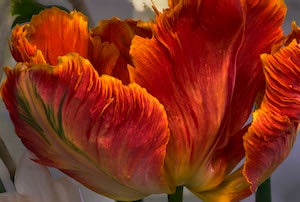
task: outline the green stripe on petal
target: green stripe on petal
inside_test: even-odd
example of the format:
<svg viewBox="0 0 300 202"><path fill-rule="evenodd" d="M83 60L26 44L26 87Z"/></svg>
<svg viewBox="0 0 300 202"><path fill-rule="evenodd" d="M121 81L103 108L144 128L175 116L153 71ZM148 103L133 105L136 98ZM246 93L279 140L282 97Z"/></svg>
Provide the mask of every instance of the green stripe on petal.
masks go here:
<svg viewBox="0 0 300 202"><path fill-rule="evenodd" d="M26 147L39 157L35 160L42 164L55 167L97 192L117 200L128 201L137 200L154 193L171 193L176 188L170 182L165 170L165 163L166 149L170 135L166 113L164 108L157 99L148 94L146 90L135 84L123 85L121 81L105 74L100 77L90 63L77 54L70 54L59 58L57 66L34 64L26 66L19 64L12 70L7 70L7 80L4 84L2 90L3 99L16 128L16 132ZM45 143L41 134L45 135L50 144ZM17 98L16 94L21 98L21 103Z"/></svg>
<svg viewBox="0 0 300 202"><path fill-rule="evenodd" d="M20 118L22 119L33 128L34 128L47 143L50 144L50 143L45 134L44 135L44 130L40 127L32 114L29 103L25 96L19 95L21 94L16 94L16 97L18 106L22 109L19 113Z"/></svg>
<svg viewBox="0 0 300 202"><path fill-rule="evenodd" d="M54 134L56 135L66 144L73 150L79 153L87 159L90 160L89 156L83 151L74 144L66 136L63 128L62 117L62 110L63 104L65 100L65 93L61 100L59 106L57 113L56 113L52 103L48 104L46 104L40 94L39 94L36 86L32 86L33 96L34 94L33 98L36 99L35 103L39 103L42 107L40 113L45 115L47 120L47 121L55 133ZM37 122L34 117L34 112L30 109L30 104L24 95L21 96L17 94L17 100L19 105L22 109L22 112L20 112L19 116L28 124L37 131L46 142L50 145L51 145L51 143L42 127Z"/></svg>

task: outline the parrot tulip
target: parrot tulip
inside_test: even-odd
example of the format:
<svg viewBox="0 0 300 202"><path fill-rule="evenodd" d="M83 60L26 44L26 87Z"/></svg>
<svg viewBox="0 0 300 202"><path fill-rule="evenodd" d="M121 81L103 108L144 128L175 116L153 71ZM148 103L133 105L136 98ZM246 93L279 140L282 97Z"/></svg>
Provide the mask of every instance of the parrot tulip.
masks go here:
<svg viewBox="0 0 300 202"><path fill-rule="evenodd" d="M117 19L103 20L94 28L89 29L86 17L79 12L67 12L54 8L48 9L33 17L30 23L14 27L11 40L11 53L18 62L14 69L5 67L7 78L1 89L1 95L15 126L16 133L21 139L24 145L37 156L36 161L44 165L55 167L96 192L117 200L137 200L151 194L174 192L177 186L185 186L196 195L206 201L237 201L250 195L276 168L286 158L294 143L300 118L300 28L292 22L292 33L285 37L281 28L286 12L286 6L282 0L169 0L169 7L161 12L156 9L156 19L151 22ZM256 108L252 123L246 123L255 103ZM244 159L242 167L235 167Z"/></svg>

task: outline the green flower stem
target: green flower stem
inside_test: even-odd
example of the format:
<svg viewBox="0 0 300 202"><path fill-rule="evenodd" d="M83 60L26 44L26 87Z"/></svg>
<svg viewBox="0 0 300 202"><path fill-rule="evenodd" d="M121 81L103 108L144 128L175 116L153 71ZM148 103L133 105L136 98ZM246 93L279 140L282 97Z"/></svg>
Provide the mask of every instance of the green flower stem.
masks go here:
<svg viewBox="0 0 300 202"><path fill-rule="evenodd" d="M183 186L179 186L176 188L176 192L173 194L168 195L168 202L182 202L183 200Z"/></svg>
<svg viewBox="0 0 300 202"><path fill-rule="evenodd" d="M11 179L13 180L14 178L16 167L16 166L14 162L14 161L9 153L7 148L3 140L0 137L0 157L4 163L6 167L7 167L10 174Z"/></svg>
<svg viewBox="0 0 300 202"><path fill-rule="evenodd" d="M259 186L257 191L256 194L256 202L271 202L271 185L270 178L269 178Z"/></svg>
<svg viewBox="0 0 300 202"><path fill-rule="evenodd" d="M2 182L0 178L0 193L2 193L6 192L6 191Z"/></svg>

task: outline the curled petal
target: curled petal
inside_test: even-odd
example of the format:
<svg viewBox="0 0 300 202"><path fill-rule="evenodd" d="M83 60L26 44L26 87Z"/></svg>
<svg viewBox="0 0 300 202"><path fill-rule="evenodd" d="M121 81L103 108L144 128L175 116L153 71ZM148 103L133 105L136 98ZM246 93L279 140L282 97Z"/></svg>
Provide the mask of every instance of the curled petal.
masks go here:
<svg viewBox="0 0 300 202"><path fill-rule="evenodd" d="M291 42L296 39L299 44L300 42L300 26L299 28L294 20L291 24L292 29L291 33L287 36L285 43L285 45L287 45Z"/></svg>
<svg viewBox="0 0 300 202"><path fill-rule="evenodd" d="M16 68L12 70L6 69L8 79L4 84L2 91L3 99L9 111L16 128L16 132L26 147L37 155L36 161L46 165L56 167L98 193L120 200L135 200L153 193L170 193L173 189L169 183L164 168L164 164L166 152L166 146L169 140L168 122L164 108L157 100L136 84L124 86L121 81L109 76L104 75L100 77L89 62L76 54L71 54L59 58L58 66L40 65L32 65L28 67L19 63Z"/></svg>
<svg viewBox="0 0 300 202"><path fill-rule="evenodd" d="M245 179L242 172L242 168L239 168L239 169L229 175L225 177L224 181L216 187L208 191L201 192L199 193L194 193L206 202L236 202L250 195L251 194L250 185Z"/></svg>
<svg viewBox="0 0 300 202"><path fill-rule="evenodd" d="M40 14L32 17L30 24L26 24L21 26L16 26L12 34L11 47L12 54L17 62L30 62L32 58L36 56L38 51L41 51L39 57L43 56L44 61L50 64L57 64L57 57L72 52L77 52L83 57L87 57L88 53L89 35L87 23L87 18L79 12L71 12L69 15L67 12L54 8L43 10Z"/></svg>
<svg viewBox="0 0 300 202"><path fill-rule="evenodd" d="M27 30L29 26L30 25L26 25L22 26L16 25L12 33L11 48L11 52L15 60L19 62L24 61L30 61L30 58L35 56L37 50L36 46L31 45L26 38L27 34ZM44 60L44 59L45 58L41 59Z"/></svg>
<svg viewBox="0 0 300 202"><path fill-rule="evenodd" d="M125 83L129 83L129 77L127 68L127 64L133 64L129 55L129 51L132 40L135 35L146 37L151 37L151 29L150 31L146 23L144 23L132 20L128 20L122 21L115 17L110 20L104 20L100 21L96 27L91 30L91 37L93 42L96 46L94 46L94 53L90 60L96 68L98 72L108 74L120 79ZM112 53L113 57L107 57L107 53L110 51L103 51L97 47L97 44L101 45L106 48L111 50L110 52L118 50L118 54L113 54ZM106 58L111 59L108 63Z"/></svg>
<svg viewBox="0 0 300 202"><path fill-rule="evenodd" d="M247 133L244 137L244 145L246 152L246 161L244 167L244 174L248 181L248 182L252 184L252 191L256 190L257 186L265 180L286 157L289 153L295 140L297 133L297 127L300 121L300 81L300 46L295 39L288 46L281 49L276 53L268 55L266 54L262 55L266 79L266 91L260 108L254 113L253 122Z"/></svg>
<svg viewBox="0 0 300 202"><path fill-rule="evenodd" d="M103 42L101 38L97 36L93 36L92 40L93 48L89 55L89 59L95 68L97 72L101 75L102 74L112 75L113 71L117 64L117 62L120 56L120 52L114 44L107 42ZM127 74L129 73L125 72L127 76Z"/></svg>

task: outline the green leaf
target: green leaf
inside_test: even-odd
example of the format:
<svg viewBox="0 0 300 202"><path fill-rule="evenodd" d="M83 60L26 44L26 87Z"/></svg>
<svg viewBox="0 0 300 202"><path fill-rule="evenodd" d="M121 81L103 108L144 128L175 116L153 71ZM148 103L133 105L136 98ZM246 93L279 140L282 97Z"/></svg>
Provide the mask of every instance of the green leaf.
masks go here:
<svg viewBox="0 0 300 202"><path fill-rule="evenodd" d="M11 178L13 181L13 177L15 173L16 166L14 160L13 161L12 157L9 152L2 138L0 136L0 157L2 160L4 164L7 168L9 172ZM1 183L0 185L0 190L1 188Z"/></svg>
<svg viewBox="0 0 300 202"><path fill-rule="evenodd" d="M56 5L50 5L46 6L42 4L38 3L34 0L13 0L12 2L11 11L11 15L14 16L16 15L16 17L14 21L13 20L12 28L17 24L25 23L30 21L33 15L35 15L39 13L46 8L57 7L62 10L69 12L69 10L64 7Z"/></svg>

